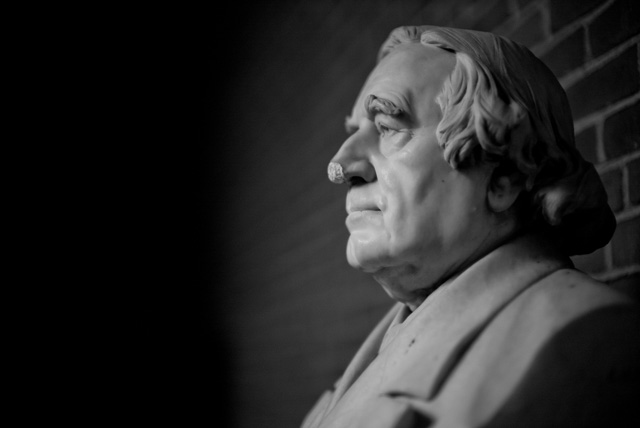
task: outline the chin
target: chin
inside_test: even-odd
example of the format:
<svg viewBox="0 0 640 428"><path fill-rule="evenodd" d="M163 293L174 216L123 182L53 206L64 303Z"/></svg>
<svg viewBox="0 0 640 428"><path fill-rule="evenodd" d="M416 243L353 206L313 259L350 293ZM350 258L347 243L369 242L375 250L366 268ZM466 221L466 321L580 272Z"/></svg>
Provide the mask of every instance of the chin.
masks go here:
<svg viewBox="0 0 640 428"><path fill-rule="evenodd" d="M366 273L371 273L373 274L379 271L385 267L382 262L383 258L380 250L371 245L363 245L354 243L353 237L351 237L348 242L347 247L347 262L354 268L360 270Z"/></svg>

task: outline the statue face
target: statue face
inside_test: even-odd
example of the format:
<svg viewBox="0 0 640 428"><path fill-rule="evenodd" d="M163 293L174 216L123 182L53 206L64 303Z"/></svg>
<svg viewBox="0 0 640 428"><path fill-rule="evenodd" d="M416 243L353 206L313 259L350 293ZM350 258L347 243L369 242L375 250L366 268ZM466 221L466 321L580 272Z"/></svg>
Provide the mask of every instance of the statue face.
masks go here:
<svg viewBox="0 0 640 428"><path fill-rule="evenodd" d="M454 274L471 260L491 230L490 217L485 201L490 170L484 166L456 171L445 161L435 133L442 114L436 98L455 64L455 56L443 50L416 44L399 45L376 66L364 86L346 123L350 135L332 160L341 164L351 184L346 200L347 217L346 225L350 233L347 249L348 262L354 267L370 272L392 297L406 303L414 301L425 289Z"/></svg>

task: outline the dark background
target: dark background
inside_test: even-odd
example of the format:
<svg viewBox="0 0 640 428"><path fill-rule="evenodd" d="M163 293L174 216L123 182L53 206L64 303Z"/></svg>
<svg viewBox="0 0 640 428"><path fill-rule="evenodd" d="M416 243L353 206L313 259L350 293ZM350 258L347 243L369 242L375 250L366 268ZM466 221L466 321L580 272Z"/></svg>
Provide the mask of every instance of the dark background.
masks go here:
<svg viewBox="0 0 640 428"><path fill-rule="evenodd" d="M135 316L120 357L124 365L120 396L113 406L134 410L138 421L173 421L183 425L296 427L322 391L336 381L355 350L392 302L369 277L351 269L345 261L344 190L326 180L326 165L344 139L343 122L388 33L398 25L429 24L494 31L526 44L552 68L569 94L575 112L578 147L598 166L620 225L611 244L591 255L576 258L579 267L637 297L640 267L638 170L640 162L638 40L637 5L632 1L556 1L536 0L446 1L293 1L247 2L199 9L173 8L136 11L127 25L136 32L111 73L126 77L127 98L120 113L135 150L122 152L135 176L128 188L126 203L118 215L127 220L127 241L123 243L121 262L132 269L125 282Z"/></svg>

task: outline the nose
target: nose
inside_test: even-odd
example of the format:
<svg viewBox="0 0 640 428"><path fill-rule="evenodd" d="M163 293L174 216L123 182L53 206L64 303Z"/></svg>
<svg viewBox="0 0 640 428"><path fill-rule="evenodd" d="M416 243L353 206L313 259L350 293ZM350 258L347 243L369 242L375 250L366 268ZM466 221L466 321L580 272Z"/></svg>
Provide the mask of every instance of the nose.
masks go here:
<svg viewBox="0 0 640 428"><path fill-rule="evenodd" d="M371 160L375 150L377 149L377 143L378 137L375 128L361 127L358 131L353 134L345 141L329 164L328 171L329 179L336 184L345 183L352 185L362 184L372 182L376 180L376 172Z"/></svg>

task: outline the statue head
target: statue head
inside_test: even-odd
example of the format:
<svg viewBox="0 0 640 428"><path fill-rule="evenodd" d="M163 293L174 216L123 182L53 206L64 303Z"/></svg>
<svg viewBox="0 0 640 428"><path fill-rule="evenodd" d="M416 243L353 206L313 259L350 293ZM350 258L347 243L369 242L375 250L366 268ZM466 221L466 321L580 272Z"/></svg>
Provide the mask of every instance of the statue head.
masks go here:
<svg viewBox="0 0 640 428"><path fill-rule="evenodd" d="M347 226L351 234L347 248L347 257L351 265L372 273L392 297L409 303L457 273L499 245L522 233L535 233L545 236L567 255L588 253L608 243L615 228L615 219L607 204L605 191L593 166L582 158L575 148L571 113L564 91L549 69L526 48L504 38L488 33L427 26L398 28L392 32L380 51L377 64L365 83L346 123L349 136L330 163L329 174L332 181L349 183L347 199Z"/></svg>

